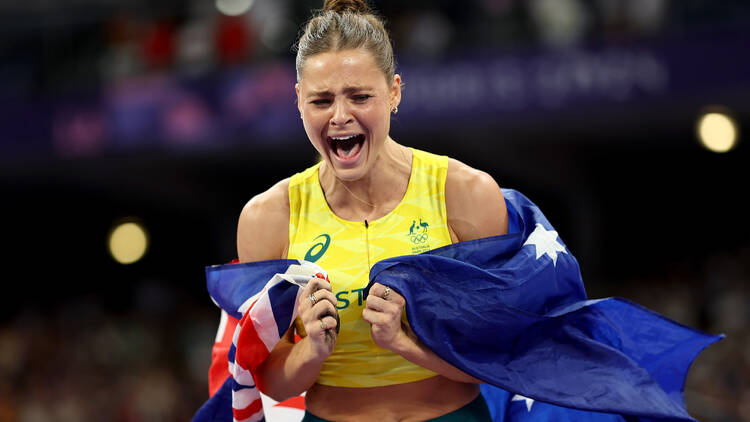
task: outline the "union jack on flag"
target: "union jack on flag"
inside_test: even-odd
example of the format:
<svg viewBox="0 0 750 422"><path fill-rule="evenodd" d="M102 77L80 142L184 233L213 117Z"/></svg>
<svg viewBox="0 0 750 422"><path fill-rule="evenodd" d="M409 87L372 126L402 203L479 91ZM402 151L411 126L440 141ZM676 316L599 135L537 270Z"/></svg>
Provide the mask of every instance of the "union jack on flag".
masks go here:
<svg viewBox="0 0 750 422"><path fill-rule="evenodd" d="M194 421L232 420L240 422L256 422L264 420L266 412L276 414L276 419L291 420L301 420L302 412L298 410L305 407L302 396L283 403L279 410L279 404L259 392L252 375L260 364L265 360L297 316L296 303L303 289L312 277L328 279L326 272L315 264L305 261L286 260L286 272L271 275L269 281L257 292L247 291L252 287L245 283L238 283L234 276L244 276L243 264L213 267L221 270L221 279L228 289L221 289L228 297L215 298L221 305L228 299L233 303L242 303L231 315L223 314L219 338L229 317L238 318L239 322L233 332L231 344L227 353L229 377L195 417ZM226 415L226 397L231 390L231 418ZM267 408L271 406L277 409L264 411L264 401ZM218 406L212 406L211 401L216 401ZM211 274L212 266L206 272Z"/></svg>

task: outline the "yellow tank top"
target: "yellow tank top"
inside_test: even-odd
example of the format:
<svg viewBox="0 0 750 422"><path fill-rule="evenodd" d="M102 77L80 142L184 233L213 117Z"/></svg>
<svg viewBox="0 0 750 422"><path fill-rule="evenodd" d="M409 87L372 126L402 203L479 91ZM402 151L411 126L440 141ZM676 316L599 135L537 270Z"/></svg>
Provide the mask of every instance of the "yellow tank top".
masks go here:
<svg viewBox="0 0 750 422"><path fill-rule="evenodd" d="M362 317L365 299L362 294L368 282L370 268L378 261L395 256L419 253L450 244L451 240L447 223L445 199L445 183L449 158L413 149L412 169L406 192L402 200L389 214L374 221L347 221L335 215L329 207L319 182L318 173L320 163L291 177L289 187L290 214L288 258L315 262L327 271L337 300L337 306L341 323L337 343L333 352L324 363L317 382L325 385L347 387L371 387L405 383L428 378L437 374L410 362L399 355L377 346L370 336L370 326Z"/></svg>

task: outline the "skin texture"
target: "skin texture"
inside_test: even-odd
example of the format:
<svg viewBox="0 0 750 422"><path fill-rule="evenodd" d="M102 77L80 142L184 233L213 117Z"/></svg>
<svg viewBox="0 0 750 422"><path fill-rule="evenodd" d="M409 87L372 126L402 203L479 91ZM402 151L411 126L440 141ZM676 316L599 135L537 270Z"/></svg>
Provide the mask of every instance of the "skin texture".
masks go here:
<svg viewBox="0 0 750 422"><path fill-rule="evenodd" d="M395 208L405 194L411 167L411 150L395 142L389 135L391 110L401 101L401 79L398 74L390 81L378 70L370 53L361 49L320 53L309 58L303 69L301 80L296 86L298 105L306 133L323 160L319 174L320 182L330 207L339 217L354 221L380 218ZM279 401L306 391L306 406L311 412L326 419L367 421L426 420L457 409L474 399L478 393L478 381L439 358L402 327L401 319L405 300L393 290L383 299L385 287L375 283L366 301L363 318L371 324L371 334L376 344L401 355L419 365L437 372L438 376L411 383L371 388L347 388L318 385L315 381L325 359L332 352L336 339L336 319L326 314L335 312L336 299L327 281L315 280L306 287L302 297L308 298L313 291L317 301L301 300L298 311L307 336L295 344L291 328L257 372L260 390ZM507 210L498 184L487 174L451 158L449 164L446 185L446 201L449 229L454 242L507 233ZM248 201L242 212L238 224L238 254L242 262L286 258L289 234L288 178ZM329 141L329 137L349 136L354 134L363 135L365 140L355 154L342 158Z"/></svg>

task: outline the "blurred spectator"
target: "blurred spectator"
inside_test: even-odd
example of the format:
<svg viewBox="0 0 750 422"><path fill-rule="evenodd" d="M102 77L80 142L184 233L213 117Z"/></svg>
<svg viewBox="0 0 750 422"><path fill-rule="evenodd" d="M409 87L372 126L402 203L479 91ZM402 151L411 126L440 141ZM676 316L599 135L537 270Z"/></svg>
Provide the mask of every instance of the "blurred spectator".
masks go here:
<svg viewBox="0 0 750 422"><path fill-rule="evenodd" d="M201 75L213 69L216 64L216 59L214 56L214 46L212 42L213 37L215 21L214 17L205 17L201 16L187 22L178 29L176 40L176 60L180 73L191 76Z"/></svg>
<svg viewBox="0 0 750 422"><path fill-rule="evenodd" d="M139 29L135 21L131 15L126 13L117 13L104 23L104 30L107 47L102 53L100 61L101 72L105 81L110 81L134 75L142 71L141 61L138 49L137 36Z"/></svg>
<svg viewBox="0 0 750 422"><path fill-rule="evenodd" d="M283 57L291 52L291 47L296 40L297 25L291 16L293 6L290 0L254 0L250 9L246 16L250 26L256 29L259 37L260 44L264 49L265 56L270 58Z"/></svg>
<svg viewBox="0 0 750 422"><path fill-rule="evenodd" d="M747 248L715 254L706 261L692 262L669 262L659 269L638 279L626 280L618 284L614 294L634 301L681 323L714 333L725 333L727 338L712 346L695 360L686 384L686 397L689 411L700 421L749 421L745 399L750 395L750 298L750 262Z"/></svg>
<svg viewBox="0 0 750 422"><path fill-rule="evenodd" d="M404 54L417 59L429 59L439 57L447 50L454 36L454 30L450 21L441 13L435 10L423 10L412 13L409 19L402 19L401 24L407 26L408 30L402 28L402 33L405 34L402 40L401 50Z"/></svg>
<svg viewBox="0 0 750 422"><path fill-rule="evenodd" d="M668 0L596 0L596 6L602 32L607 38L620 38L629 34L652 34L663 27L666 20L669 5Z"/></svg>
<svg viewBox="0 0 750 422"><path fill-rule="evenodd" d="M219 18L216 30L216 50L219 63L224 66L242 64L252 54L253 48L253 36L247 21L241 17L223 15Z"/></svg>
<svg viewBox="0 0 750 422"><path fill-rule="evenodd" d="M175 56L175 31L174 24L169 21L158 21L149 23L145 29L143 37L141 41L141 47L144 60L148 69L163 69L167 68L173 64Z"/></svg>
<svg viewBox="0 0 750 422"><path fill-rule="evenodd" d="M152 309L150 304L144 309L135 307L130 311L119 315L106 312L92 299L61 306L59 310L44 312L29 310L0 327L0 421L38 422L47 421L74 422L88 420L120 422L141 421L188 421L207 396L207 370L218 312L205 312L205 307L184 304L174 305L172 314ZM161 288L162 293L175 295L174 289L147 283L147 294L153 294ZM196 361L201 361L200 370L196 371Z"/></svg>
<svg viewBox="0 0 750 422"><path fill-rule="evenodd" d="M543 44L554 47L562 47L577 44L584 38L591 24L591 18L589 10L578 0L534 0L527 3L539 37Z"/></svg>

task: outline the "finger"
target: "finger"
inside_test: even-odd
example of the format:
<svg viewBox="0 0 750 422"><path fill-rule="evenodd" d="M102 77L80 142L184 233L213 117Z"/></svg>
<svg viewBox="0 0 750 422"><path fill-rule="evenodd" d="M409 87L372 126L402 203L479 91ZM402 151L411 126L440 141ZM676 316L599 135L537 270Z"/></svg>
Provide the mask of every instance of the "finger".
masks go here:
<svg viewBox="0 0 750 422"><path fill-rule="evenodd" d="M313 277L308 282L303 292L308 296L313 293L319 290L325 290L332 291L331 284L327 281L317 277Z"/></svg>
<svg viewBox="0 0 750 422"><path fill-rule="evenodd" d="M336 317L326 314L320 318L312 321L310 324L311 331L315 332L326 337L326 338L331 337L331 338L335 344L335 339L339 332L340 326L340 321L336 315Z"/></svg>
<svg viewBox="0 0 750 422"><path fill-rule="evenodd" d="M381 312L385 311L386 307L387 307L388 303L387 301L377 296L369 295L365 303L365 308Z"/></svg>
<svg viewBox="0 0 750 422"><path fill-rule="evenodd" d="M376 282L371 287L369 291L368 295L366 299L377 296L378 297L382 297L383 294L385 290L385 286L381 284Z"/></svg>
<svg viewBox="0 0 750 422"><path fill-rule="evenodd" d="M404 303L403 299L395 298L387 300L376 296L368 297L364 307L381 312L385 312L390 314L394 314L400 311L403 307Z"/></svg>
<svg viewBox="0 0 750 422"><path fill-rule="evenodd" d="M362 315L364 320L371 325L388 326L392 325L396 320L395 316L387 313L381 312L376 311L371 309L363 309Z"/></svg>
<svg viewBox="0 0 750 422"><path fill-rule="evenodd" d="M338 313L338 309L331 301L327 301L320 305L325 305L325 313L320 317L322 318L329 317L334 318L336 322L335 329L336 333L339 334L340 322L340 318Z"/></svg>
<svg viewBox="0 0 750 422"><path fill-rule="evenodd" d="M403 296L399 294L396 290L391 289L390 287L386 286L384 289L383 293L380 297L389 302L397 305L401 307L401 306L405 305L406 302Z"/></svg>
<svg viewBox="0 0 750 422"><path fill-rule="evenodd" d="M324 301L328 302L335 306L337 305L337 299L333 292L326 290L316 290L313 294L316 300L316 303Z"/></svg>
<svg viewBox="0 0 750 422"><path fill-rule="evenodd" d="M372 309L365 308L362 312L363 321L364 320L371 325L376 324L386 324L389 317L381 312L376 311Z"/></svg>
<svg viewBox="0 0 750 422"><path fill-rule="evenodd" d="M339 321L338 313L335 307L327 301L317 303L315 307L309 310L300 317L306 330L311 330L316 331L316 326L318 326L320 320L326 317L331 317Z"/></svg>
<svg viewBox="0 0 750 422"><path fill-rule="evenodd" d="M320 319L325 316L329 315L335 318L338 313L336 308L333 304L328 301L321 301L316 304L313 308L313 312L311 313L314 319Z"/></svg>
<svg viewBox="0 0 750 422"><path fill-rule="evenodd" d="M320 320L324 322L321 326L321 328L324 324L326 332L327 331L333 331L337 333L338 333L338 326L339 324L337 319L331 316L325 316Z"/></svg>
<svg viewBox="0 0 750 422"><path fill-rule="evenodd" d="M319 291L310 295L310 297L301 297L298 306L298 313L303 320L308 321L317 318L322 314L328 313L332 315L337 314L336 301L335 303L336 298L331 292L323 291Z"/></svg>
<svg viewBox="0 0 750 422"><path fill-rule="evenodd" d="M326 300L335 304L338 302L330 289L330 284L324 280L313 278L308 284L302 292L301 298L299 305L298 312L302 313L307 309L311 309L319 300Z"/></svg>
<svg viewBox="0 0 750 422"><path fill-rule="evenodd" d="M319 291L331 291L331 287L329 283L324 280L317 278L312 278L305 287L302 292L302 296L308 298L313 305L316 300L320 297Z"/></svg>
<svg viewBox="0 0 750 422"><path fill-rule="evenodd" d="M390 302L393 302L402 305L406 302L405 301L402 296L388 286L385 286L379 283L374 283L369 292L367 298L367 300L374 297L378 297Z"/></svg>
<svg viewBox="0 0 750 422"><path fill-rule="evenodd" d="M311 278L311 281L314 281L318 289L332 290L331 284L329 280L324 279L320 277L315 277Z"/></svg>
<svg viewBox="0 0 750 422"><path fill-rule="evenodd" d="M319 300L320 294L317 295L313 292L309 292L305 290L300 297L298 302L298 306L297 310L300 315L301 316L308 313L314 306Z"/></svg>

